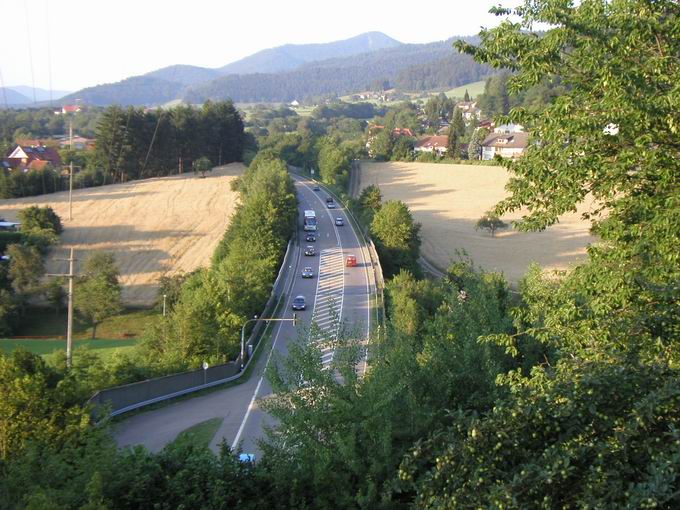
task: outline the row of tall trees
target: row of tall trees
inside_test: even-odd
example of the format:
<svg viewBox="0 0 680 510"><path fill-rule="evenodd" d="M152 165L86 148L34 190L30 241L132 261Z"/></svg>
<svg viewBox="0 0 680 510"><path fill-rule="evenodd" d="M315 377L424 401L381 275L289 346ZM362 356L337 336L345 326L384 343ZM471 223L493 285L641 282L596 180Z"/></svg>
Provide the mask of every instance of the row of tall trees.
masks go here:
<svg viewBox="0 0 680 510"><path fill-rule="evenodd" d="M241 327L246 320L261 312L268 299L289 239L297 219L297 202L294 188L284 162L265 152L255 158L237 184L241 198L240 203L227 231L216 249L210 269L202 269L189 276L171 296L168 315L150 330L143 346L150 365L158 364L179 369L198 366L204 361L215 363L224 362L235 358L239 351Z"/></svg>
<svg viewBox="0 0 680 510"><path fill-rule="evenodd" d="M199 110L185 105L168 110L147 111L131 107L126 109L116 106L109 107L104 112L98 125L95 166L103 171L109 182L124 182L129 180L166 175L177 172L191 171L193 161L201 157L207 157L215 166L241 160L244 146L243 122L238 111L230 101L213 103L207 101Z"/></svg>
<svg viewBox="0 0 680 510"><path fill-rule="evenodd" d="M535 112L543 109L566 91L566 87L559 75L546 77L526 89L510 91L509 81L512 75L504 70L486 80L484 92L478 96L478 106L485 116L491 117L508 114L511 108L520 107Z"/></svg>

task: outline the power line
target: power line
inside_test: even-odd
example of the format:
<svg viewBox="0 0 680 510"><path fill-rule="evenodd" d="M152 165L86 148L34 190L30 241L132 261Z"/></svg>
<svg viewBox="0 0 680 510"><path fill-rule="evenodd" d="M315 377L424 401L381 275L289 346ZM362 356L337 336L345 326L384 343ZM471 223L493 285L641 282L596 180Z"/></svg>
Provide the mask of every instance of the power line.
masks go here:
<svg viewBox="0 0 680 510"><path fill-rule="evenodd" d="M5 109L9 109L7 98L6 90L5 88L1 70L0 71L0 87L2 90L3 97L5 108Z"/></svg>
<svg viewBox="0 0 680 510"><path fill-rule="evenodd" d="M53 104L53 88L52 84L51 61L51 50L50 29L50 25L49 10L48 6L49 4L48 0L45 0L46 27L47 43L48 67L49 98L50 102L50 108Z"/></svg>
<svg viewBox="0 0 680 510"><path fill-rule="evenodd" d="M33 99L34 104L37 104L35 85L35 77L33 65L32 49L31 44L31 38L29 18L29 13L27 0L24 0L24 5L26 25L26 31L28 39L28 43L29 63L30 66L32 83Z"/></svg>

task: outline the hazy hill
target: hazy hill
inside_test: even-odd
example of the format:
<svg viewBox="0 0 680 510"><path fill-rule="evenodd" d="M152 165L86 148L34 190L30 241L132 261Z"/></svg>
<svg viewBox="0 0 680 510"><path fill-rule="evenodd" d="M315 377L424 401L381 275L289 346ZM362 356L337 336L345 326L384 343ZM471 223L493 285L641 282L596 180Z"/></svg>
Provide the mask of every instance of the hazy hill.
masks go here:
<svg viewBox="0 0 680 510"><path fill-rule="evenodd" d="M77 98L82 100L86 104L102 106L114 104L139 106L163 104L180 96L185 86L180 83L161 79L149 76L136 76L111 84L100 85L83 89L62 99L61 103L67 103Z"/></svg>
<svg viewBox="0 0 680 510"><path fill-rule="evenodd" d="M149 77L179 83L186 86L209 81L222 75L218 70L214 69L188 65L173 65L146 74L140 77Z"/></svg>
<svg viewBox="0 0 680 510"><path fill-rule="evenodd" d="M49 101L50 99L55 100L59 99L65 96L70 93L69 91L57 90L51 90L51 94L49 90L39 88L35 88L35 96L37 101ZM27 86L14 86L12 87L8 87L27 97L32 103L33 99L33 87Z"/></svg>
<svg viewBox="0 0 680 510"><path fill-rule="evenodd" d="M31 103L34 101L24 95L11 88L4 87L6 88L0 88L0 104L14 105Z"/></svg>
<svg viewBox="0 0 680 510"><path fill-rule="evenodd" d="M167 67L142 76L132 77L117 83L87 88L64 98L64 103L78 97L88 104L159 105L179 98L191 103L200 103L206 100L232 99L236 102L280 102L329 94L341 95L371 88L374 83L386 80L399 89L413 91L450 88L483 79L491 74L490 68L476 63L468 56L457 53L452 47L453 39L425 44L402 44L381 33L373 32L333 43L310 45L288 45L256 53L252 56L219 69L210 69L193 66L180 65ZM267 68L293 66L294 69L264 72ZM241 74L224 74L226 70L240 70ZM257 72L246 73L246 69L256 69ZM351 54L328 58L331 55Z"/></svg>
<svg viewBox="0 0 680 510"><path fill-rule="evenodd" d="M10 87L0 88L0 103L4 103L6 98L7 105L17 105L30 104L34 102L34 98L33 87L27 86L14 86ZM35 88L35 102L42 102L51 100L57 100L63 97L69 93L68 91L53 90L50 95L50 91L45 89Z"/></svg>
<svg viewBox="0 0 680 510"><path fill-rule="evenodd" d="M290 44L260 51L250 56L217 69L222 75L235 74L270 73L295 69L306 63L323 60L360 54L402 45L400 42L380 32L368 32L348 39L329 43L294 45Z"/></svg>
<svg viewBox="0 0 680 510"><path fill-rule="evenodd" d="M450 88L466 83L477 81L492 74L491 69L474 62L471 57L457 53L452 47L451 40L434 43L403 45L345 58L336 58L307 64L295 70L281 73L230 75L188 88L183 96L188 102L197 103L209 99L214 100L230 98L237 102L277 102L335 93L341 95L371 88L372 83L385 80L403 90L427 90L435 88Z"/></svg>

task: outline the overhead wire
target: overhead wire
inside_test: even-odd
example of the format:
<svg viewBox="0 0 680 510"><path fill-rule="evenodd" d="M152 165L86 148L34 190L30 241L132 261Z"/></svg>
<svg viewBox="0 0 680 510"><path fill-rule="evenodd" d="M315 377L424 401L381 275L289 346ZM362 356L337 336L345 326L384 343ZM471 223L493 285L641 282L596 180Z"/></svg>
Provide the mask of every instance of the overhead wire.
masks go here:
<svg viewBox="0 0 680 510"><path fill-rule="evenodd" d="M30 26L29 17L28 1L24 0L24 6L26 26L26 32L28 39L28 46L29 62L31 74L32 83L33 101L34 104L37 103L36 95L35 82L35 76L34 72L32 51Z"/></svg>
<svg viewBox="0 0 680 510"><path fill-rule="evenodd" d="M1 69L0 71L0 89L2 89L3 99L5 107L5 109L9 109L6 91L4 84L4 80L3 79Z"/></svg>
<svg viewBox="0 0 680 510"><path fill-rule="evenodd" d="M49 102L51 108L53 104L53 88L52 83L51 60L51 49L50 28L49 5L48 0L45 0L46 27L47 45L48 67L48 73L49 95Z"/></svg>

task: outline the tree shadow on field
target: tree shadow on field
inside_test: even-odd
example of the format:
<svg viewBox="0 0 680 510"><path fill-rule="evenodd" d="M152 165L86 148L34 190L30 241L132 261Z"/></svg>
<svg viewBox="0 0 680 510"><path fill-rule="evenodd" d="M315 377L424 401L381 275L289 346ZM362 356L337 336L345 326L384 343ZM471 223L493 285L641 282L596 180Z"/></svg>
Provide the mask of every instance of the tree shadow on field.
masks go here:
<svg viewBox="0 0 680 510"><path fill-rule="evenodd" d="M421 223L422 255L444 270L456 257L456 250L465 250L476 265L488 270L498 270L503 272L509 281L516 282L524 275L530 263L535 262L543 267L566 268L572 264L585 259L585 247L598 240L589 233L589 223L576 224L579 220L571 218L563 223L558 223L541 232L519 232L510 227L506 230L499 230L493 238L487 231L475 229L476 223L486 210L490 209L501 199L499 194L502 189L494 179L498 173L497 167L480 167L464 168L442 164L434 164L429 168L427 177L422 177L418 170L419 163L405 164L394 168L394 173L382 171L373 173L369 170L361 179L362 185L377 184L383 193L383 200L400 199L408 205L416 222ZM433 182L432 169L443 173L466 172L461 178L469 183L470 189L455 188L443 178L441 186ZM511 218L518 218L520 213L515 213L509 218L501 218L509 224ZM473 172L478 171L482 174L479 179L475 179ZM390 182L379 182L379 176ZM479 213L466 213L477 208ZM451 195L448 199L442 195ZM488 199L488 204L482 202Z"/></svg>
<svg viewBox="0 0 680 510"><path fill-rule="evenodd" d="M13 199L2 200L0 208L0 216L7 219L16 220L19 210L33 206L38 206L43 207L48 206L53 207L62 218L63 221L67 214L66 209L69 199L68 192L58 192L56 193ZM87 188L88 192L78 191L74 190L72 201L74 204L94 200L119 200L129 198L137 199L154 193L149 192L124 190L116 191L107 191L101 188Z"/></svg>

